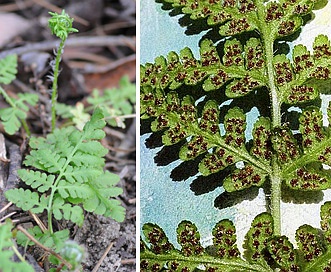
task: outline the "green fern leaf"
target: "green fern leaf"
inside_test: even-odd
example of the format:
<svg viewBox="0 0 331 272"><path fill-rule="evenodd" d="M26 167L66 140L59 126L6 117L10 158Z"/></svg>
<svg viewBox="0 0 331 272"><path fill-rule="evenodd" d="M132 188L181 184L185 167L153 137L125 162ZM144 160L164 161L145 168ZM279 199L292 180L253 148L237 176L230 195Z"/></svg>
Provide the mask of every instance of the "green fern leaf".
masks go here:
<svg viewBox="0 0 331 272"><path fill-rule="evenodd" d="M233 224L230 220L225 219L216 224L212 231L213 237L213 243L215 248L215 252L218 257L225 258L234 259L232 258L237 258L241 255L237 247L236 242L236 230Z"/></svg>
<svg viewBox="0 0 331 272"><path fill-rule="evenodd" d="M7 108L5 109L0 109L0 114L2 122L6 132L11 135L18 131L21 126L21 122L20 121L21 119L25 119L27 117L26 113L20 110L18 110L14 108Z"/></svg>
<svg viewBox="0 0 331 272"><path fill-rule="evenodd" d="M82 226L84 218L83 209L79 206L72 206L71 204L67 203L64 202L63 197L55 196L55 198L53 204L53 209L54 217L58 220L64 219L72 221L72 222L78 224L76 225Z"/></svg>
<svg viewBox="0 0 331 272"><path fill-rule="evenodd" d="M0 60L0 83L5 84L9 84L16 78L17 68L17 55L7 55L6 57Z"/></svg>
<svg viewBox="0 0 331 272"><path fill-rule="evenodd" d="M90 197L93 193L90 189L90 187L86 184L82 184L79 186L76 184L69 183L62 179L63 180L60 180L58 184L57 189L62 198L65 199L70 197L73 198L86 199Z"/></svg>
<svg viewBox="0 0 331 272"><path fill-rule="evenodd" d="M6 221L5 223L1 224L0 225L0 271L5 272L33 272L34 270L32 266L31 266L26 262L15 262L13 259L14 255L14 251L10 248L15 246L14 245L13 240L12 242L13 235L11 231L13 227L11 221Z"/></svg>
<svg viewBox="0 0 331 272"><path fill-rule="evenodd" d="M7 133L12 135L13 134L18 131L21 126L21 120L25 120L27 117L27 113L29 109L27 105L27 104L31 106L35 106L38 100L38 96L34 94L25 93L23 94L19 93L21 94L18 94L18 99L14 100L13 99L13 103L12 107L0 109L0 117Z"/></svg>
<svg viewBox="0 0 331 272"><path fill-rule="evenodd" d="M20 169L17 171L22 181L23 181L28 185L35 189L37 188L39 192L43 193L50 189L53 185L55 179L55 175L46 175L46 173L43 173L39 171L36 171L24 169Z"/></svg>
<svg viewBox="0 0 331 272"><path fill-rule="evenodd" d="M111 217L117 221L122 222L125 217L125 209L120 205L120 201L111 198L117 196L122 193L122 189L118 187L114 187L117 183L119 179L118 176L106 171L101 175L94 179L89 182L88 184L93 192L90 197L86 199L86 201L82 204L85 210L106 216Z"/></svg>
<svg viewBox="0 0 331 272"><path fill-rule="evenodd" d="M283 271L299 271L300 269L299 265L297 265L298 258L296 252L295 252L292 244L291 244L286 236L274 236L273 238L268 241L268 250L270 253L272 258Z"/></svg>
<svg viewBox="0 0 331 272"><path fill-rule="evenodd" d="M325 247L323 239L316 228L314 228L308 225L302 225L296 232L296 241L297 239L299 249L303 252L303 256L305 260L309 262L316 259L320 256L322 256L325 251Z"/></svg>
<svg viewBox="0 0 331 272"><path fill-rule="evenodd" d="M89 181L102 174L103 173L102 169L91 169L82 167L78 167L69 165L67 168L67 170L64 174L66 181L73 184L76 182L81 183L85 183Z"/></svg>
<svg viewBox="0 0 331 272"><path fill-rule="evenodd" d="M181 253L185 256L191 256L193 255L198 256L203 254L204 250L200 243L200 235L195 225L188 221L183 221L178 225L177 230L177 238L178 242L181 246Z"/></svg>
<svg viewBox="0 0 331 272"><path fill-rule="evenodd" d="M53 133L48 134L46 138L39 137L39 138L32 137L30 143L31 151L24 161L24 165L34 167L37 170L22 169L18 171L20 178L28 185L37 191L33 193L29 190L18 189L8 190L6 193L6 197L18 206L25 210L30 210L36 213L41 213L45 208L48 213L49 219L53 213L56 219L65 219L81 225L84 219L83 210L79 205L83 205L86 210L107 216L112 217L116 220L123 221L125 214L125 210L117 199L111 199L122 193L122 189L115 186L119 177L103 170L105 162L103 156L107 153L107 149L102 146L99 141L105 136L103 129L105 123L101 109L96 109L89 122L88 121L81 132L74 127L69 127L61 129L55 129ZM40 197L39 193L44 193Z"/></svg>
<svg viewBox="0 0 331 272"><path fill-rule="evenodd" d="M273 232L273 220L272 216L268 213L262 213L255 217L248 232L245 237L246 238L245 245L246 250L245 253L245 257L250 261L258 263L262 265L266 265L266 256L264 250L268 240L272 238Z"/></svg>
<svg viewBox="0 0 331 272"><path fill-rule="evenodd" d="M44 197L39 197L39 194L36 192L31 192L29 189L25 190L22 188L18 189L12 189L5 192L5 195L8 200L14 203L18 207L24 210L24 211L28 211L29 210L35 213L40 213L44 211L47 207L47 201Z"/></svg>

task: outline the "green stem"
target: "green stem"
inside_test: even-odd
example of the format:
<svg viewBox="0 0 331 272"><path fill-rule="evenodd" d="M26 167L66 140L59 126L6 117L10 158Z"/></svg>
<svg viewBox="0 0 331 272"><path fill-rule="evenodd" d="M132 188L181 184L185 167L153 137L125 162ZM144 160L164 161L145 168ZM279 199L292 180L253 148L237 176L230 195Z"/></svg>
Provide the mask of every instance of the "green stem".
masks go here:
<svg viewBox="0 0 331 272"><path fill-rule="evenodd" d="M54 74L52 89L52 93L51 102L52 103L51 107L52 123L51 121L52 128L52 132L53 132L56 126L56 108L55 108L57 101L58 86L57 81L58 83L59 69L59 65L60 63L63 50L64 49L65 39L62 39L58 49L55 61Z"/></svg>
<svg viewBox="0 0 331 272"><path fill-rule="evenodd" d="M270 90L270 94L272 114L272 124L273 128L277 127L281 125L281 103L279 100L279 94L275 82L273 64L273 47L274 41L270 36L264 39L266 54L267 69L268 79L268 83ZM273 217L274 223L274 235L281 235L281 213L280 209L281 195L281 184L280 171L279 166L277 160L273 159L272 162L272 173L270 178L271 180L271 213Z"/></svg>
<svg viewBox="0 0 331 272"><path fill-rule="evenodd" d="M275 38L274 31L270 31L270 26L267 25L264 19L265 17L265 13L264 4L262 0L258 0L257 5L259 6L258 11L258 18L257 23L261 31L261 35L264 46L266 59L266 63L268 83L271 105L272 128L277 127L281 125L281 104L280 97L275 81L273 62L274 50L274 42ZM271 164L272 171L270 175L271 189L271 200L270 204L271 214L273 218L274 222L274 235L281 235L281 211L280 207L281 201L281 185L282 181L280 172L280 168L276 159L274 158Z"/></svg>
<svg viewBox="0 0 331 272"><path fill-rule="evenodd" d="M268 267L262 265L257 263L255 264L249 263L241 259L233 258L235 259L219 259L212 256L203 255L203 256L188 257L181 255L177 253L169 254L164 254L156 255L150 252L142 252L141 255L141 259L151 260L151 262L160 262L158 263L166 262L170 262L173 260L180 263L182 262L191 264L193 266L198 267L200 263L206 264L217 267L222 271L258 271L269 272L274 271Z"/></svg>
<svg viewBox="0 0 331 272"><path fill-rule="evenodd" d="M281 103L279 100L279 94L276 87L275 82L273 64L273 45L274 41L270 38L266 38L265 41L266 57L267 65L268 83L270 90L271 105L272 113L272 123L273 127L276 127L281 125L281 106L280 108Z"/></svg>
<svg viewBox="0 0 331 272"><path fill-rule="evenodd" d="M53 234L52 222L52 218L53 214L52 210L54 197L56 192L58 189L58 185L62 178L64 177L67 170L66 170L73 157L77 151L80 144L85 140L85 136L82 136L77 142L76 146L74 148L70 154L68 154L66 162L60 170L60 172L55 180L51 189L51 192L49 196L47 211L48 215L48 228L51 234L52 232Z"/></svg>
<svg viewBox="0 0 331 272"><path fill-rule="evenodd" d="M11 107L16 108L16 106L14 102L13 101L9 95L8 97L8 95L2 87L0 85L0 93L2 94L6 101Z"/></svg>
<svg viewBox="0 0 331 272"><path fill-rule="evenodd" d="M13 246L11 247L14 252L21 262L25 262L25 259L24 258L15 246Z"/></svg>
<svg viewBox="0 0 331 272"><path fill-rule="evenodd" d="M21 119L22 124L24 128L24 129L26 132L29 138L31 136L31 132L25 119Z"/></svg>
<svg viewBox="0 0 331 272"><path fill-rule="evenodd" d="M270 177L271 185L271 194L270 198L271 198L270 208L274 223L274 235L281 235L281 210L280 206L281 200L281 183L282 181L280 175L280 170L278 165L277 162L273 162L273 173Z"/></svg>

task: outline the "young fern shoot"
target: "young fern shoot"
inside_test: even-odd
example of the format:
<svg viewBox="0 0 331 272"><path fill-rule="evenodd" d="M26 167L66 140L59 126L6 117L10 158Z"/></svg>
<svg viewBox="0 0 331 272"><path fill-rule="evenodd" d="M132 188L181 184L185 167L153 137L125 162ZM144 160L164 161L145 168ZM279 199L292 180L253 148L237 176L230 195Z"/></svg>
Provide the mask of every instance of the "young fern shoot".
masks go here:
<svg viewBox="0 0 331 272"><path fill-rule="evenodd" d="M61 57L63 53L65 42L69 34L74 32L78 32L78 30L72 27L73 19L69 17L69 16L63 9L61 14L50 12L48 13L53 16L49 20L49 27L54 35L56 35L61 41L56 53L55 63L52 67L53 71L52 81L53 81L52 85L51 108L51 112L52 120L51 118L52 131L54 131L56 124L56 107L58 88L58 78L60 70L59 65L61 61Z"/></svg>

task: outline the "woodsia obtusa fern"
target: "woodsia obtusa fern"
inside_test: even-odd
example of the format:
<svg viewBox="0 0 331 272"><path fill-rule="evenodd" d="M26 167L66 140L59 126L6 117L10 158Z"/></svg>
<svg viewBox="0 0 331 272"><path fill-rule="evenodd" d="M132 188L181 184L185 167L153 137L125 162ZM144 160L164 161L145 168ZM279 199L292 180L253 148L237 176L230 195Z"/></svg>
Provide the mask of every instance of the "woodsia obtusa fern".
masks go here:
<svg viewBox="0 0 331 272"><path fill-rule="evenodd" d="M68 247L67 242L69 238L69 230L65 229L57 231L53 231L53 217L57 220L65 219L82 226L84 218L84 211L110 217L121 223L125 217L125 209L115 197L122 193L122 189L116 186L119 180L119 176L104 170L105 162L103 157L108 151L99 141L105 137L103 129L106 123L101 109L96 108L90 120L85 125L82 131L73 126L56 129L45 138L41 137L31 137L29 144L31 151L26 157L23 163L26 167L18 170L19 177L29 188L12 189L5 192L6 198L25 211L29 211L37 215L46 212L48 227L43 231L38 225L28 230L31 236L45 246L59 253ZM23 245L33 245L26 236L18 231L17 242ZM71 266L78 265L75 257Z"/></svg>
<svg viewBox="0 0 331 272"><path fill-rule="evenodd" d="M104 110L93 104L89 111L94 113L85 120L80 122L80 127L68 126L56 128L57 115L55 109L57 105L57 82L60 70L60 63L66 39L69 34L78 31L72 27L73 20L63 10L61 14L50 13L49 26L52 32L61 39L60 45L56 53L56 59L51 64L54 74L49 77L53 80L51 102L51 132L45 137L32 137L27 122L29 107L35 106L38 101L38 95L29 93L19 93L14 99L0 85L0 93L10 106L0 109L0 118L6 133L13 135L23 126L26 133L29 145L28 153L25 157L22 168L17 171L18 176L24 184L18 188L5 191L6 198L24 211L28 211L33 215L47 214L47 227L37 219L38 226L26 230L19 224L12 230L13 226L11 222L2 223L0 217L0 271L31 271L31 267L26 263L10 239L16 238L17 243L25 246L37 244L52 255L48 256L51 263L57 265L57 268L52 268L48 271L59 271L63 268L71 271L80 269L84 256L84 249L74 242L69 240L69 229L58 229L54 219L71 221L80 227L83 223L84 213L89 212L112 218L121 223L125 217L125 209L116 198L123 190L115 185L119 182L119 176L105 170L105 161L104 157L108 151L101 143L105 136L103 129L106 124ZM17 56L9 55L0 61L0 84L10 84L16 78L17 70ZM11 257L15 254L23 262L15 263ZM16 265L15 270L11 269Z"/></svg>
<svg viewBox="0 0 331 272"><path fill-rule="evenodd" d="M321 208L321 226L322 231L305 224L296 231L296 242L299 249L295 249L293 245L286 236L274 235L273 230L273 219L270 213L261 213L254 219L248 232L245 237L245 244L244 261L240 256L236 241L236 228L229 219L222 220L216 224L212 231L213 239L213 244L207 247L203 247L200 242L200 235L195 225L189 221L182 221L177 227L177 240L182 249L176 249L169 241L162 229L158 225L149 223L143 226L143 232L149 247L143 239L140 246L141 258L140 271L159 271L166 267L166 271L180 271L184 272L193 271L206 271L211 272L220 271L224 272L255 271L271 272L276 271L290 271L325 272L331 270L331 227L331 202L326 202Z"/></svg>
<svg viewBox="0 0 331 272"><path fill-rule="evenodd" d="M233 225L230 221L221 222L215 238L223 241L214 242L216 253L209 254L201 247L195 227L183 224L189 235L182 242L180 233L177 240L182 247L179 254L156 227L149 225L144 226L147 241L151 246L143 244L144 251L141 256L141 271L192 271L198 268L207 271L331 271L329 248L329 219L322 223L323 232L306 225L299 228L296 235L298 250L294 248L287 238L281 234L281 205L282 187L295 192L315 192L331 188L331 177L327 166L331 166L331 147L330 126L323 122L320 94L330 94L331 70L331 50L329 38L324 35L317 35L310 51L304 45L296 45L288 56L284 42L295 38L304 22L310 18L313 9L324 1L298 0L264 1L260 0L221 0L205 1L183 0L166 0L166 4L189 17L191 26L207 25L210 30L218 29L219 37L213 32L212 40L203 38L200 42L200 59L194 57L190 48L184 48L180 53L170 52L167 57L156 57L155 62L141 65L141 119L150 119L152 132L161 132L163 145L169 146L174 145L180 146L179 157L182 161L199 160L198 171L203 176L212 176L219 172L224 172L223 188L230 193L254 187L263 187L270 191L270 200L267 212L256 217L247 236L245 259L240 258L235 245L235 233ZM246 115L254 106L260 111L251 131L247 131ZM322 219L330 217L329 203L322 207ZM327 113L330 124L331 110L329 106ZM193 256L187 264L186 256ZM295 106L295 115L291 110ZM156 234L151 230L155 227Z"/></svg>
<svg viewBox="0 0 331 272"><path fill-rule="evenodd" d="M41 213L46 209L48 216L48 228L52 233L52 216L59 220L63 218L81 225L84 219L83 210L113 218L118 221L124 221L124 209L118 200L112 198L122 193L122 189L114 186L119 180L119 176L103 170L105 162L103 156L107 153L107 149L101 145L100 141L105 135L102 129L105 125L102 112L97 108L92 116L90 121L86 123L82 131L78 131L75 127L72 126L60 129L56 129L45 138L39 137L31 137L29 145L31 150L24 160L24 165L33 169L22 169L18 170L18 174L24 183L28 185L36 191L24 188L8 190L5 194L8 200L14 203L24 210L29 210L34 213Z"/></svg>

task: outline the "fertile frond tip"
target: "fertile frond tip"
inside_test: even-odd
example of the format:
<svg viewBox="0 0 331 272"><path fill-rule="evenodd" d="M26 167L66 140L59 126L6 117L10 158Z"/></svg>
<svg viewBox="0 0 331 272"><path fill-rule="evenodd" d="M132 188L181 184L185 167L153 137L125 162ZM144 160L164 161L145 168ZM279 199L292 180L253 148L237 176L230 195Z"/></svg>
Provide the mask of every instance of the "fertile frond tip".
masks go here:
<svg viewBox="0 0 331 272"><path fill-rule="evenodd" d="M59 14L55 12L50 12L48 13L52 16L48 21L49 28L51 29L51 32L62 40L68 39L67 38L69 33L78 32L78 30L72 27L72 22L73 24L74 19L69 16L63 9L61 14Z"/></svg>

